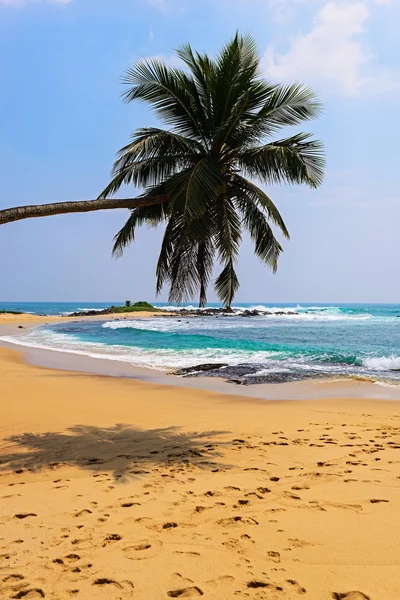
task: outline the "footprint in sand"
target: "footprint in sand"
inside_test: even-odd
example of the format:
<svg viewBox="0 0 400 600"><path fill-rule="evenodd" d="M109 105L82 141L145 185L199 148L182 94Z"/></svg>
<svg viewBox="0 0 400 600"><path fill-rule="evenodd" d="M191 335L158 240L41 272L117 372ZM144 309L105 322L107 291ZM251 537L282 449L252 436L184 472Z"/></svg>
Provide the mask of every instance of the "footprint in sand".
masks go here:
<svg viewBox="0 0 400 600"><path fill-rule="evenodd" d="M70 553L64 557L64 562L66 562L68 564L75 562L80 560L80 556L78 554L74 553Z"/></svg>
<svg viewBox="0 0 400 600"><path fill-rule="evenodd" d="M247 587L250 588L254 589L261 588L266 588L270 587L271 584L258 580L254 580L247 583Z"/></svg>
<svg viewBox="0 0 400 600"><path fill-rule="evenodd" d="M296 580L289 579L288 581L287 579L287 583L289 583L298 594L304 594L306 593L306 589L299 584Z"/></svg>
<svg viewBox="0 0 400 600"><path fill-rule="evenodd" d="M152 558L156 556L161 550L162 546L162 542L154 538L152 539L148 539L140 540L130 545L123 548L122 550L126 558L132 560L143 560Z"/></svg>
<svg viewBox="0 0 400 600"><path fill-rule="evenodd" d="M24 579L24 576L20 574L12 574L4 577L2 580L3 583L14 583L18 581L20 581Z"/></svg>
<svg viewBox="0 0 400 600"><path fill-rule="evenodd" d="M221 576L216 579L205 582L210 585L216 585L229 583L234 581L235 580L233 576L228 575L225 575Z"/></svg>
<svg viewBox="0 0 400 600"><path fill-rule="evenodd" d="M281 560L280 553L276 551L269 551L268 550L267 555L270 561L271 560L276 563L280 563Z"/></svg>
<svg viewBox="0 0 400 600"><path fill-rule="evenodd" d="M250 517L234 516L235 517L224 518L217 521L217 525L218 524L224 527L234 527L234 526L246 524L247 525L258 525L258 523L255 519Z"/></svg>
<svg viewBox="0 0 400 600"><path fill-rule="evenodd" d="M16 494L11 494L3 496L2 495L2 499L8 499L14 497L19 497L22 495L18 493Z"/></svg>
<svg viewBox="0 0 400 600"><path fill-rule="evenodd" d="M175 598L185 598L202 596L204 594L202 590L198 587L196 586L192 586L194 587L189 587L170 591L167 593L168 597Z"/></svg>
<svg viewBox="0 0 400 600"><path fill-rule="evenodd" d="M109 578L97 578L93 583L93 585L104 586L112 585L120 589L122 589L122 585L118 582Z"/></svg>
<svg viewBox="0 0 400 600"><path fill-rule="evenodd" d="M83 509L74 513L74 516L77 517L86 516L84 515L92 514L92 511L88 509Z"/></svg>
<svg viewBox="0 0 400 600"><path fill-rule="evenodd" d="M179 573L178 572L173 574L173 578L177 580L182 585L190 586L194 583L191 579L187 578L186 578Z"/></svg>
<svg viewBox="0 0 400 600"><path fill-rule="evenodd" d="M178 527L178 524L174 522L166 522L168 523L164 523L161 528L164 530L172 529ZM156 525L154 528L158 528L160 527Z"/></svg>
<svg viewBox="0 0 400 600"><path fill-rule="evenodd" d="M351 591L353 592L341 593L333 592L331 597L335 600L371 600L370 597L363 593L358 591Z"/></svg>
<svg viewBox="0 0 400 600"><path fill-rule="evenodd" d="M33 600L40 599L45 597L45 594L43 590L39 588L32 588L28 589L22 590L15 594L12 598L17 599Z"/></svg>
<svg viewBox="0 0 400 600"><path fill-rule="evenodd" d="M92 586L98 586L106 590L108 588L113 588L117 590L130 589L130 590L134 588L134 584L129 580L124 580L120 582L110 578L104 577L102 578L98 578L93 581ZM109 596L109 592L107 590L107 600L111 600L111 596ZM116 597L120 600L121 596L119 595ZM112 596L113 598L116 596Z"/></svg>
<svg viewBox="0 0 400 600"><path fill-rule="evenodd" d="M105 547L110 544L114 542L119 541L122 539L120 535L118 534L110 534L104 539L102 543L102 547Z"/></svg>
<svg viewBox="0 0 400 600"><path fill-rule="evenodd" d="M90 538L83 538L79 539L75 539L71 540L71 544L81 550L85 549L89 549L92 548L92 539Z"/></svg>

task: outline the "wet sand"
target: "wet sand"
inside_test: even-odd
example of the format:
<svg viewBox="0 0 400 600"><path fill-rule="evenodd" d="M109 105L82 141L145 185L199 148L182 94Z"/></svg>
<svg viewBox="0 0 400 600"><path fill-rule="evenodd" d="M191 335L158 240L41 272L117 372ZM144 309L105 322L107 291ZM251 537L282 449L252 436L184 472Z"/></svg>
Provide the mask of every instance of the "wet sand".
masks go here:
<svg viewBox="0 0 400 600"><path fill-rule="evenodd" d="M0 598L95 599L211 598L297 599L394 600L400 596L399 550L400 472L400 408L397 402L362 398L267 401L131 379L51 369L26 364L19 353L0 347Z"/></svg>

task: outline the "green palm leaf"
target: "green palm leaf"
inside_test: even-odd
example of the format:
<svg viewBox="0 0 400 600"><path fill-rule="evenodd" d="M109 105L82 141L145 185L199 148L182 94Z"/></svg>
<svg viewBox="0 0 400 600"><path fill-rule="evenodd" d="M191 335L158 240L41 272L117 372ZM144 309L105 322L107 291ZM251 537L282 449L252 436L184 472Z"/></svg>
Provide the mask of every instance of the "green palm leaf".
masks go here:
<svg viewBox="0 0 400 600"><path fill-rule="evenodd" d="M310 138L309 134L298 134L291 137L244 151L239 160L239 164L242 170L251 177L256 177L267 183L274 184L289 183L300 184L304 183L314 188L318 187L323 180L325 165L323 147L321 143Z"/></svg>

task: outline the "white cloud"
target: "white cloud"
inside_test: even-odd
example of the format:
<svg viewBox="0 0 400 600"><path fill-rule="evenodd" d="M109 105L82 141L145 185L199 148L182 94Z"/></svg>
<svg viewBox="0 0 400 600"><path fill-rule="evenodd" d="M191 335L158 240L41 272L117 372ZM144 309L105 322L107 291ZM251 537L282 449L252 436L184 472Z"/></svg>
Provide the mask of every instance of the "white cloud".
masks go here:
<svg viewBox="0 0 400 600"><path fill-rule="evenodd" d="M0 0L0 7L3 6L18 7L23 6L29 4L68 4L73 0Z"/></svg>
<svg viewBox="0 0 400 600"><path fill-rule="evenodd" d="M301 33L292 38L290 48L286 53L278 54L273 46L268 47L263 58L264 71L269 78L279 81L302 81L315 85L320 89L339 95L352 96L367 90L387 91L397 86L399 81L398 74L380 69L374 65L374 57L364 43L363 35L367 31L366 26L370 16L370 10L364 1L349 2L340 2L330 1L323 6L316 15L312 27L308 33Z"/></svg>
<svg viewBox="0 0 400 600"><path fill-rule="evenodd" d="M268 0L268 5L272 12L276 20L282 24L284 24L292 20L297 15L299 8L309 7L314 8L325 4L327 0ZM361 0L366 5L383 5L390 6L393 0ZM340 6L343 2L343 0L331 0L332 3ZM357 3L357 0L356 1L351 3ZM350 0L346 0L348 1L350 4Z"/></svg>

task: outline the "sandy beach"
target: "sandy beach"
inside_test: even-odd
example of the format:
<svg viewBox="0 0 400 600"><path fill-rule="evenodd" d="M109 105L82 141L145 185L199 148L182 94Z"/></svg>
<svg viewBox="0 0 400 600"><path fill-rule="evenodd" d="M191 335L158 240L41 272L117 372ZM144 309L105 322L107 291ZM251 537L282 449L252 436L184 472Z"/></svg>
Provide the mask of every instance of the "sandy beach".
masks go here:
<svg viewBox="0 0 400 600"><path fill-rule="evenodd" d="M393 600L400 595L398 513L400 509L400 409L395 401L350 398L290 401L267 401L113 377L48 369L26 364L18 352L0 347L1 447L0 472L0 598L146 599L175 597L296 599Z"/></svg>

